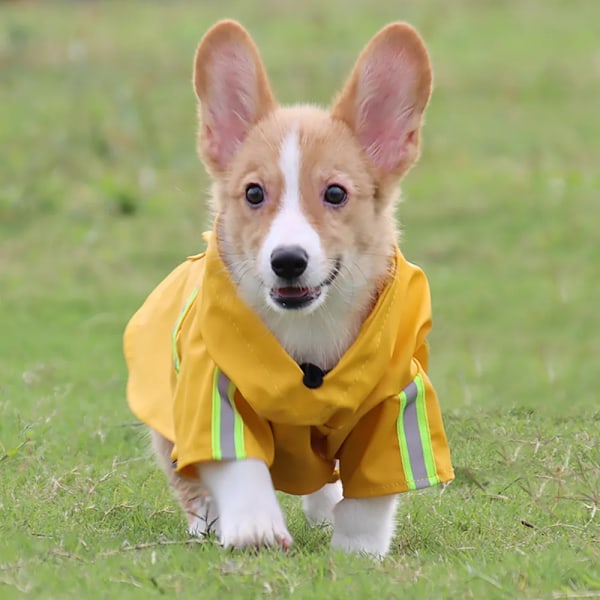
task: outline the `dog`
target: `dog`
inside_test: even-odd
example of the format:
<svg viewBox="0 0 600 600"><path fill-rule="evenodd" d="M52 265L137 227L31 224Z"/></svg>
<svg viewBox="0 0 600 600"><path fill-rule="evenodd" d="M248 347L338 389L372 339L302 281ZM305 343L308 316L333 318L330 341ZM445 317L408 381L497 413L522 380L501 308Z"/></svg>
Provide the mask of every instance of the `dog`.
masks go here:
<svg viewBox="0 0 600 600"><path fill-rule="evenodd" d="M131 411L151 428L154 449L187 518L190 534L202 535L214 530L223 546L237 548L268 546L287 548L293 543L274 490L302 496L303 509L309 523L333 523L332 547L381 557L390 551L398 493L452 481L453 471L436 395L428 376L427 335L431 326L429 288L422 270L406 261L398 248L395 215L399 180L418 158L420 130L432 87L431 63L422 38L408 23L389 23L366 45L329 111L310 105L278 106L258 51L248 32L235 21L220 21L206 33L196 50L193 83L199 103L198 151L213 181L212 204L215 216L206 251L183 262L151 294L126 327L124 348L129 370L127 393Z"/></svg>

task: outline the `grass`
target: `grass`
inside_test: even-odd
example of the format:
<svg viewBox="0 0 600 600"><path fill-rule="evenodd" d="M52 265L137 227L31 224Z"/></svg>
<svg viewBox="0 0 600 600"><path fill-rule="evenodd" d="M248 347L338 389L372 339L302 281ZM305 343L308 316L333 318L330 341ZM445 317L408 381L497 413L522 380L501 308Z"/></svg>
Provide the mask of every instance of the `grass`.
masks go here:
<svg viewBox="0 0 600 600"><path fill-rule="evenodd" d="M528 0L389 3L346 1L269 2L159 2L1 3L0 8L0 139L0 532L0 597L5 598L132 598L157 596L347 598L600 598L600 386L599 247L598 240L600 49L597 34L600 4L588 1ZM436 90L429 110L422 161L404 183L404 253L427 270L432 287L435 324L432 339L433 377L442 403L458 478L447 490L407 496L398 514L399 527L391 556L379 564L329 552L327 530L309 530L295 498L283 498L295 546L290 553L235 554L187 539L182 519L162 477L148 457L146 438L125 406L121 334L127 320L153 286L183 257L200 249L208 182L195 156L195 104L190 85L191 58L198 39L211 23L223 16L239 17L255 35L281 101L329 101L364 43L384 22L399 18L413 22L427 38L435 67Z"/></svg>

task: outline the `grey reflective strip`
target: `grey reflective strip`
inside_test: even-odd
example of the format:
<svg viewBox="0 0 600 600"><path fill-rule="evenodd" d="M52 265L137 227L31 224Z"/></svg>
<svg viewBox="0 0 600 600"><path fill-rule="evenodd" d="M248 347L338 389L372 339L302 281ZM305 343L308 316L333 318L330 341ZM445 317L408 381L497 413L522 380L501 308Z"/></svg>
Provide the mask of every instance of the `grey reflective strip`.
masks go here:
<svg viewBox="0 0 600 600"><path fill-rule="evenodd" d="M236 454L235 439L235 413L229 398L229 390L230 380L223 372L219 371L218 380L218 390L221 401L220 434L221 459L234 459L238 458Z"/></svg>
<svg viewBox="0 0 600 600"><path fill-rule="evenodd" d="M418 396L418 386L413 380L403 391L406 397L406 404L403 415L403 427L415 488L419 489L431 486L428 476L423 451L423 446L421 438L417 413L417 407L416 400Z"/></svg>

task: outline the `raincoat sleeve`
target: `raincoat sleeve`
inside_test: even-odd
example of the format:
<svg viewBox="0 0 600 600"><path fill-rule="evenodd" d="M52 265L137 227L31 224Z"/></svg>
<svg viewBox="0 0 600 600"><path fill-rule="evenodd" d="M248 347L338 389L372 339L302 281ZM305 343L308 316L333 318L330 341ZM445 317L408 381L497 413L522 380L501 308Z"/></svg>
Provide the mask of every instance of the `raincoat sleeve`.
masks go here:
<svg viewBox="0 0 600 600"><path fill-rule="evenodd" d="M173 378L173 417L175 433L175 444L172 456L178 471L189 476L195 476L195 465L199 462L253 458L263 460L270 468L274 458L274 443L270 424L256 414L227 375L214 362L208 352L196 322L199 314L195 302L180 323L175 334L174 350L179 358L172 363L178 367Z"/></svg>
<svg viewBox="0 0 600 600"><path fill-rule="evenodd" d="M366 497L406 492L450 481L454 477L450 459L450 455L436 393L423 367L417 358L413 358L411 370L416 373L412 381L395 395L388 397L364 415L348 436L339 452L340 471L345 497ZM418 354L425 356L423 348Z"/></svg>

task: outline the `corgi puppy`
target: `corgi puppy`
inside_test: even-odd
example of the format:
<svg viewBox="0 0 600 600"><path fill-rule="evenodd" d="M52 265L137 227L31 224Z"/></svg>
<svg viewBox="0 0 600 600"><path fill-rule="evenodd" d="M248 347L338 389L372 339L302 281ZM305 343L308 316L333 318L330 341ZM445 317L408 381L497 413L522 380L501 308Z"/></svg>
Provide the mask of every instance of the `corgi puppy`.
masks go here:
<svg viewBox="0 0 600 600"><path fill-rule="evenodd" d="M232 20L215 24L199 43L194 62L194 87L199 103L199 153L213 181L212 206L216 215L207 253L192 258L160 286L128 326L124 345L130 369L128 392L133 411L153 429L153 446L188 519L190 533L201 535L214 530L224 547L278 546L285 549L293 543L274 489L299 494L309 523L333 523L332 547L379 556L388 553L394 532L397 493L451 480L452 473L434 393L428 380L425 336L429 328L429 296L423 273L405 261L397 249L395 215L398 182L418 158L420 129L432 86L431 64L423 41L411 26L397 22L384 27L363 49L349 77L329 110L310 105L278 106L257 49L246 29Z"/></svg>

